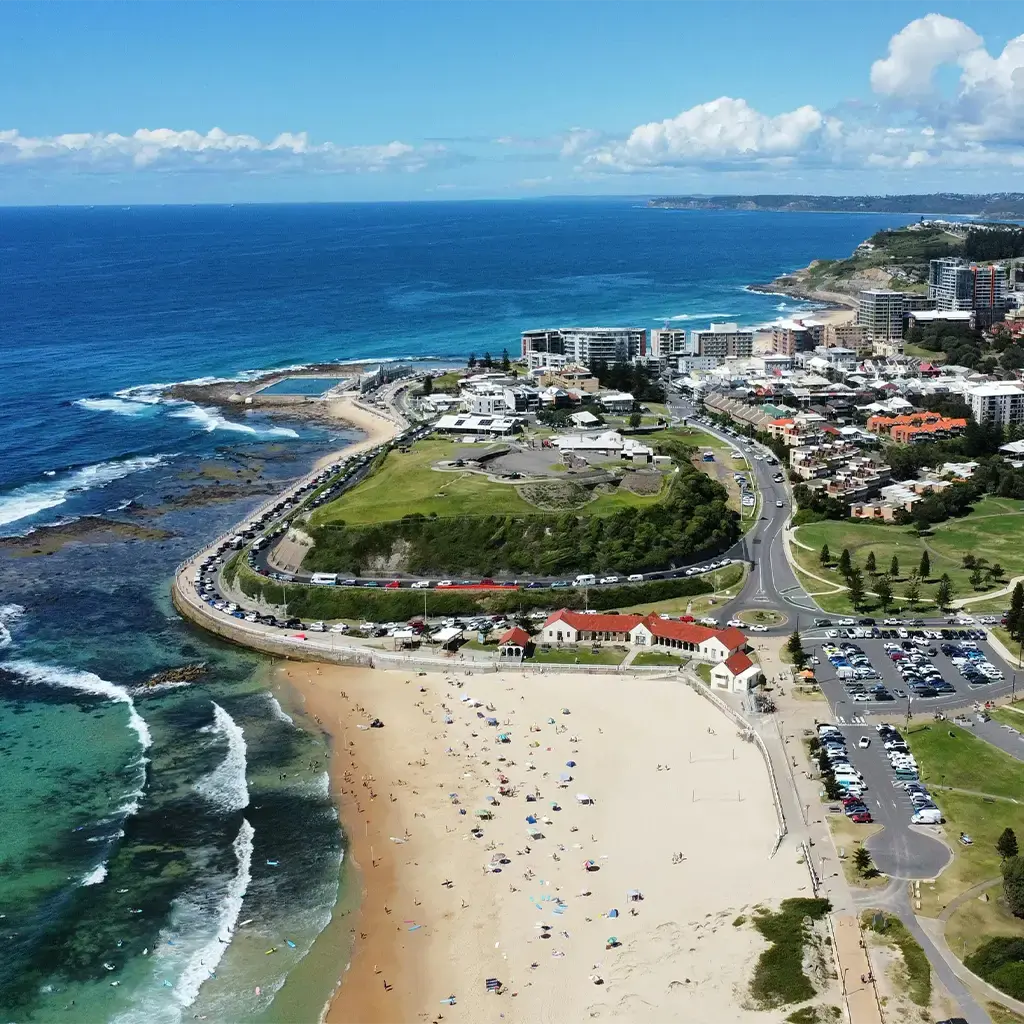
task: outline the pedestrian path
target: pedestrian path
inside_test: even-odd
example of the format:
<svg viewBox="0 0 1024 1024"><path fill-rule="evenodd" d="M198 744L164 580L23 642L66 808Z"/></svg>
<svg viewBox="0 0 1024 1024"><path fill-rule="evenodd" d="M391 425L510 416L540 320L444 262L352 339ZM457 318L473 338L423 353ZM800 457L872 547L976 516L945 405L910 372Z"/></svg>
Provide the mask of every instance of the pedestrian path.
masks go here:
<svg viewBox="0 0 1024 1024"><path fill-rule="evenodd" d="M848 724L861 725L866 724L866 718L860 714L849 718L842 716L836 716L836 720L837 724Z"/></svg>
<svg viewBox="0 0 1024 1024"><path fill-rule="evenodd" d="M854 915L835 916L832 923L836 957L838 961L842 987L847 1006L850 1021L854 1024L881 1024L882 1018L871 965L862 939L858 920Z"/></svg>

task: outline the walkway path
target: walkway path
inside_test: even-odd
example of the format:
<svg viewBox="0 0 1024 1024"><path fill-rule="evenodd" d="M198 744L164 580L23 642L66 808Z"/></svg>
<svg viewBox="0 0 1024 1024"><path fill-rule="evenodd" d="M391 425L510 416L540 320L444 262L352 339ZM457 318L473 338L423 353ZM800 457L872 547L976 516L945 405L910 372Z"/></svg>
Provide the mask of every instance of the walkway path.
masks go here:
<svg viewBox="0 0 1024 1024"><path fill-rule="evenodd" d="M944 923L948 921L954 912L965 902L980 895L989 888L1003 881L1001 877L983 881L957 895L942 911L939 915L938 920Z"/></svg>

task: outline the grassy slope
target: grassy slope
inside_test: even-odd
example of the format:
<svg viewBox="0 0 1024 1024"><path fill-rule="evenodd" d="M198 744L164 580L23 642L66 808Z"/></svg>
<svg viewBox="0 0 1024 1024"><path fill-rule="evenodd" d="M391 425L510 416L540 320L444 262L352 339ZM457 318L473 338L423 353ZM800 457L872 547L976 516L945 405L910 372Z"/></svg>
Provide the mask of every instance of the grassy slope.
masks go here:
<svg viewBox="0 0 1024 1024"><path fill-rule="evenodd" d="M854 564L862 569L869 551L873 551L879 571L887 571L893 554L899 558L901 581L918 568L922 552L927 548L931 562L929 579L934 580L947 571L953 583L955 597L969 596L975 593L969 581L970 572L961 567L962 555L967 552L1002 565L1007 577L1024 573L1024 548L1019 539L1024 526L1020 503L987 496L979 502L969 516L937 525L930 536L919 538L911 528L885 524L833 520L801 526L794 531L794 539L813 549L808 551L794 542L792 549L799 564L810 572L841 582L837 569L822 569L818 557L822 545L827 542L833 559L837 559L843 548L849 548ZM819 604L833 611L848 610L849 603L844 596L819 599ZM823 585L807 579L809 590L824 589ZM935 587L922 587L922 598L929 598ZM902 582L897 582L895 588L897 602L902 594ZM870 591L872 577L865 575L865 584ZM986 584L984 589L998 589L998 584Z"/></svg>
<svg viewBox="0 0 1024 1024"><path fill-rule="evenodd" d="M958 894L970 887L1000 874L1000 858L994 847L999 834L1008 826L1024 837L1024 805L1004 798L1020 799L1024 793L1024 763L1018 761L963 729L946 723L913 727L907 738L921 768L922 780L927 784L950 787L991 795L987 798L935 788L935 797L947 820L945 828L947 836L953 837L954 861L939 877L934 885L922 884L923 913L934 917ZM964 847L954 842L960 830L970 834L974 841L972 846Z"/></svg>

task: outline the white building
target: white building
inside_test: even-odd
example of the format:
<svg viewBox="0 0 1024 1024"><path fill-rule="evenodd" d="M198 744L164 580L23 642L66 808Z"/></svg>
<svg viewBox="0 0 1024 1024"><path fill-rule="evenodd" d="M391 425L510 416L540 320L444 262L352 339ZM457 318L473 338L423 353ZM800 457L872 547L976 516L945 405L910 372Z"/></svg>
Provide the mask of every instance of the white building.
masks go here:
<svg viewBox="0 0 1024 1024"><path fill-rule="evenodd" d="M435 431L443 433L505 436L519 431L522 426L520 417L464 415L445 415L440 418L434 426Z"/></svg>
<svg viewBox="0 0 1024 1024"><path fill-rule="evenodd" d="M713 357L720 360L729 357L745 358L752 356L754 332L746 329L741 329L737 323L712 323L707 330L692 331L690 339L690 354Z"/></svg>
<svg viewBox="0 0 1024 1024"><path fill-rule="evenodd" d="M884 346L896 343L901 347L903 336L903 320L906 309L906 300L903 293L884 289L873 289L860 292L858 298L857 323L864 327L868 338L873 344L880 343Z"/></svg>
<svg viewBox="0 0 1024 1024"><path fill-rule="evenodd" d="M552 438L552 444L561 452L571 452L583 455L590 453L616 456L636 462L648 463L653 459L653 449L633 438L624 438L619 432L610 430L597 434L566 434Z"/></svg>
<svg viewBox="0 0 1024 1024"><path fill-rule="evenodd" d="M586 327L579 328L541 329L524 331L521 336L522 356L533 369L534 365L533 355L542 353L561 357L561 363L540 362L536 365L564 365L568 363L578 363L585 366L594 360L616 363L627 362L637 356L645 356L647 352L647 330L639 328Z"/></svg>
<svg viewBox="0 0 1024 1024"><path fill-rule="evenodd" d="M620 413L627 413L632 410L634 402L634 397L631 393L615 392L599 393L597 400L601 406L611 412Z"/></svg>
<svg viewBox="0 0 1024 1024"><path fill-rule="evenodd" d="M968 386L965 390L965 399L970 405L973 418L980 423L996 423L1004 425L1024 423L1024 388L1018 382L994 382Z"/></svg>
<svg viewBox="0 0 1024 1024"><path fill-rule="evenodd" d="M650 348L651 355L660 360L672 360L676 357L696 354L688 342L688 336L686 331L682 329L666 329L655 329L650 332L651 341Z"/></svg>
<svg viewBox="0 0 1024 1024"><path fill-rule="evenodd" d="M710 673L712 686L727 689L732 692L745 693L754 688L762 676L760 669L744 652L737 652L724 661L714 665Z"/></svg>

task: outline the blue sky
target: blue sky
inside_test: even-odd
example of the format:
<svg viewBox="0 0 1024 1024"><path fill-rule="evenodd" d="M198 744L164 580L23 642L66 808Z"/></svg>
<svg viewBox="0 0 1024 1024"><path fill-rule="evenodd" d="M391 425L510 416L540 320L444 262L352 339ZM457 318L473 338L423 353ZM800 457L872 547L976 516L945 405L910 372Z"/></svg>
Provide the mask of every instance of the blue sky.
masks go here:
<svg viewBox="0 0 1024 1024"><path fill-rule="evenodd" d="M1013 73L1024 66L1024 15L1018 5L882 3L227 3L5 3L0 7L0 203L203 202L473 198L532 195L798 191L805 192L990 191L1019 188L1024 161L1024 93Z"/></svg>

